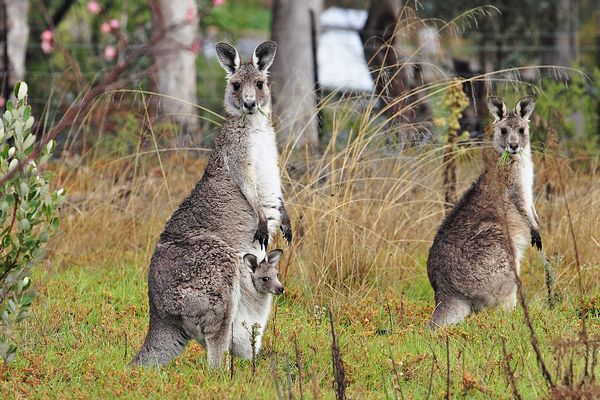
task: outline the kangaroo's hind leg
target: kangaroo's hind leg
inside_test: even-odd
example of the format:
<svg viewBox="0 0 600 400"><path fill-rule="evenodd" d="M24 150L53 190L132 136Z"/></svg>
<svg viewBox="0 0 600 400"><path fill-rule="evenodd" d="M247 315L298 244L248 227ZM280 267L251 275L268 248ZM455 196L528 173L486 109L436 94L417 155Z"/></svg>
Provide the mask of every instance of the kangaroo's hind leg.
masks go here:
<svg viewBox="0 0 600 400"><path fill-rule="evenodd" d="M148 332L142 347L131 363L134 365L147 366L160 366L168 364L174 358L180 354L186 346L189 339L179 326L168 320L162 318L155 312L150 315L150 322Z"/></svg>
<svg viewBox="0 0 600 400"><path fill-rule="evenodd" d="M436 296L436 307L434 311L430 322L429 323L430 328L438 328L436 327L452 324L456 324L462 322L472 311L471 305L466 301L457 297L447 296Z"/></svg>
<svg viewBox="0 0 600 400"><path fill-rule="evenodd" d="M223 324L221 331L212 335L206 337L206 345L208 362L208 366L213 369L220 368L223 364L225 353L230 349L231 343L231 323Z"/></svg>

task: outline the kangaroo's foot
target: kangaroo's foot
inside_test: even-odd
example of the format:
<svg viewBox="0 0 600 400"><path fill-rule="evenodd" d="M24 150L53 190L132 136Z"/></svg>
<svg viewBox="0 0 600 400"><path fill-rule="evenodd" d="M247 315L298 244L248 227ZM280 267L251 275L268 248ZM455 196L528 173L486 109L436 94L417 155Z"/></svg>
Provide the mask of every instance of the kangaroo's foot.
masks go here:
<svg viewBox="0 0 600 400"><path fill-rule="evenodd" d="M471 305L467 301L454 297L447 297L439 300L428 326L433 329L441 326L459 323L463 321L465 317L469 315L472 311Z"/></svg>
<svg viewBox="0 0 600 400"><path fill-rule="evenodd" d="M506 311L513 311L516 306L517 298L517 294L516 290L515 290L500 303L501 308Z"/></svg>
<svg viewBox="0 0 600 400"><path fill-rule="evenodd" d="M158 317L154 318L151 316L149 328L147 335L141 349L134 358L131 363L132 365L147 366L159 366L166 365L183 351L189 340L180 328Z"/></svg>
<svg viewBox="0 0 600 400"><path fill-rule="evenodd" d="M206 339L206 343L208 363L209 368L214 369L218 369L222 367L225 356L225 352L229 349L230 345L230 338L226 337L222 337L225 335L216 335Z"/></svg>

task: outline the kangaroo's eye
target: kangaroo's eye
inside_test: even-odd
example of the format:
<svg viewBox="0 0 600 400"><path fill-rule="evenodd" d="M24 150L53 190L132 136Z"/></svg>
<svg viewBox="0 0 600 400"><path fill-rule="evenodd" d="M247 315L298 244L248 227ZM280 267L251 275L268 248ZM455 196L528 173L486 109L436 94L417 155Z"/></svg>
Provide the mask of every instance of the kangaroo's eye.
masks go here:
<svg viewBox="0 0 600 400"><path fill-rule="evenodd" d="M522 128L519 128L518 133L519 131L519 134L523 135L525 132L524 128L520 127Z"/></svg>
<svg viewBox="0 0 600 400"><path fill-rule="evenodd" d="M507 133L507 129L505 128L501 128L501 130L500 130L502 135L506 135Z"/></svg>
<svg viewBox="0 0 600 400"><path fill-rule="evenodd" d="M267 282L271 279L268 277L263 277L262 280L263 282Z"/></svg>
<svg viewBox="0 0 600 400"><path fill-rule="evenodd" d="M262 90L263 88L264 82L262 81L258 81L256 84L257 88Z"/></svg>
<svg viewBox="0 0 600 400"><path fill-rule="evenodd" d="M241 86L240 83L236 82L234 82L235 83L232 83L233 88L236 92L237 91L239 90Z"/></svg>

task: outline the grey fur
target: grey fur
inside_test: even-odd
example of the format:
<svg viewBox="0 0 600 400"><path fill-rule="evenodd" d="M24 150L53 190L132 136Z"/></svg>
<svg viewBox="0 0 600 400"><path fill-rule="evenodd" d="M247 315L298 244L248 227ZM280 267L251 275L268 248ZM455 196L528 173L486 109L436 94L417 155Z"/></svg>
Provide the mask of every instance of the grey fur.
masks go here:
<svg viewBox="0 0 600 400"><path fill-rule="evenodd" d="M241 259L244 253L261 254L279 225L289 243L292 237L291 226L281 195L269 196L277 187L261 188L261 177L255 174L257 160L264 161L251 146L264 143L275 146L275 138L266 116L253 112L260 109L270 113L270 93L267 83L266 71L260 71L252 62L242 63L236 49L220 42L217 47L220 62L228 73L228 82L225 97L225 109L229 116L216 140L203 177L166 223L150 262L148 281L150 320L148 332L143 346L132 362L137 365L164 365L181 352L190 339L195 339L207 347L209 366L216 367L221 366L223 355L233 341L233 354L245 358L251 357L249 333L240 328L245 324L259 323L261 327L259 342L271 308L271 293L258 293L254 287L250 272ZM253 57L266 66L261 57L274 57L274 43L262 48L261 55ZM277 170L271 172L274 184L279 185L279 172L276 159L270 161ZM243 96L251 94L255 101L254 109L246 107ZM271 157L277 157L276 147L269 149ZM263 82L262 89L258 88L257 82Z"/></svg>
<svg viewBox="0 0 600 400"><path fill-rule="evenodd" d="M484 171L477 181L469 188L445 219L438 231L430 250L428 260L428 276L435 293L435 309L430 323L431 327L459 323L469 314L493 306L501 305L510 310L516 305L516 283L515 272L520 272L520 259L529 241L541 249L538 221L532 201L533 166L530 158L528 119L533 109L535 101L531 96L519 101L514 111L508 113L505 103L500 98L489 98L488 107L496 119L493 125L493 149L484 153ZM498 165L498 159L505 150L510 154L507 165Z"/></svg>

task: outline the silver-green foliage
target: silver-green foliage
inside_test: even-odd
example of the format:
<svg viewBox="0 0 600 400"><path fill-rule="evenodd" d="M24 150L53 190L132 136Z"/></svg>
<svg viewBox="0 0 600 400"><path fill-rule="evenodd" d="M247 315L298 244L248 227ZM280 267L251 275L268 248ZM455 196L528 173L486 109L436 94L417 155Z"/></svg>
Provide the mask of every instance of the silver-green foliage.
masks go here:
<svg viewBox="0 0 600 400"><path fill-rule="evenodd" d="M31 115L31 108L27 104L27 86L23 81L15 86L15 101L9 101L0 121L0 177L4 176L21 162L25 166L0 186L0 221L2 228L0 232L0 357L5 364L14 360L17 346L10 341L18 323L27 317L33 296L30 286L30 274L33 267L40 262L45 252L44 247L51 235L58 227L57 209L64 199L64 193L62 189L51 191L49 183L53 173L42 168L51 156L54 145L53 140L42 148L38 160L27 160L36 147L36 138L31 129L35 120Z"/></svg>

